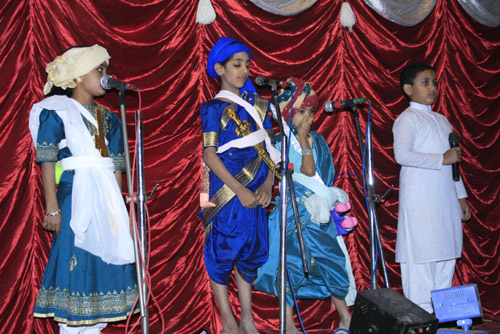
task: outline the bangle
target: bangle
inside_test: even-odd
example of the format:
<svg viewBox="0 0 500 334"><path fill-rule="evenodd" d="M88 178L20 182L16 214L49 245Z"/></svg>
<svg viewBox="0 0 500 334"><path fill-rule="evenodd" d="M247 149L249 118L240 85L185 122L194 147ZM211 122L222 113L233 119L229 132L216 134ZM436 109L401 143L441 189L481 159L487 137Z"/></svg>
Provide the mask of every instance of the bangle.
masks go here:
<svg viewBox="0 0 500 334"><path fill-rule="evenodd" d="M53 212L49 212L45 213L45 216L55 216L60 214L61 213L61 209L57 209L59 210Z"/></svg>
<svg viewBox="0 0 500 334"><path fill-rule="evenodd" d="M313 151L311 150L302 150L302 156L309 155L313 156L311 155L313 155Z"/></svg>

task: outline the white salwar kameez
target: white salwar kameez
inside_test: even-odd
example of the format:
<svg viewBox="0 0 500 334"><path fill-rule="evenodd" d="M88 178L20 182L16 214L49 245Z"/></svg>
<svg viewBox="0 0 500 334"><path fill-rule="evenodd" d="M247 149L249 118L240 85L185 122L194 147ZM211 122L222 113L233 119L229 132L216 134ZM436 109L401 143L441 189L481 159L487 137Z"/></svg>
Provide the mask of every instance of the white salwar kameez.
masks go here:
<svg viewBox="0 0 500 334"><path fill-rule="evenodd" d="M443 165L443 155L450 147L448 138L453 129L447 119L442 115L432 111L430 107L412 101L409 107L397 118L393 127L395 160L401 165L400 180L398 226L396 249L396 261L411 267L402 271L403 289L406 297L413 300L407 296L425 295L425 302L420 298L414 298L414 301L428 311L432 311L430 307L431 290L442 288L441 281L451 282L454 270L445 274L428 268L417 272L413 269L435 262L454 261L461 256L463 235L461 222L462 210L458 199L467 197L462 180L453 182L451 165ZM411 280L404 275L435 275L421 280L428 283L417 288L417 292L412 290Z"/></svg>

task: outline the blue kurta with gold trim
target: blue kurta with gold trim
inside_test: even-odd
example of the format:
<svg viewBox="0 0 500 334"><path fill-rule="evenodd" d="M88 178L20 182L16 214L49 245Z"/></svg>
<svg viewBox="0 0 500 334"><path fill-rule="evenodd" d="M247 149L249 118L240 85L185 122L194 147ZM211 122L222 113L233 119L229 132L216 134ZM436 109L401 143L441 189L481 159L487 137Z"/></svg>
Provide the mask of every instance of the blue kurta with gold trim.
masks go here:
<svg viewBox="0 0 500 334"><path fill-rule="evenodd" d="M220 284L224 285L228 284L233 267L236 266L242 277L249 283L253 282L258 268L267 261L268 253L267 210L261 206L253 209L243 207L236 195L211 171L209 196L213 202L216 197L218 205L215 209L211 209L212 214L203 221L206 236L204 254L207 271L211 279ZM245 148L231 148L217 155L232 175L250 190L255 192L265 181L269 170L267 166L261 159L253 147ZM218 100L211 100L201 106L200 113L203 127L204 139L204 148L211 147L216 148L237 138L241 137L236 134L237 125L233 120L229 119L225 110L231 103ZM256 106L267 132L272 134L272 125L266 113L269 101L252 94L248 102ZM255 122L244 108L238 105L234 104L235 113L241 121L248 121L252 132L257 130Z"/></svg>

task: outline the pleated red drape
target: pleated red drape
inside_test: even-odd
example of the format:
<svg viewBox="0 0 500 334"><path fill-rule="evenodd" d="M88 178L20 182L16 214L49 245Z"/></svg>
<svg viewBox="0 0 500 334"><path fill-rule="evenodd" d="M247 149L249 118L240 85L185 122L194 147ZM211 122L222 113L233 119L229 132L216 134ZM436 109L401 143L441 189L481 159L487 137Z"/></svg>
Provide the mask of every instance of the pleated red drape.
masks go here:
<svg viewBox="0 0 500 334"><path fill-rule="evenodd" d="M351 34L339 24L341 1L319 1L307 11L294 17L277 16L263 11L247 0L211 0L217 14L216 22L206 26L195 23L198 0L168 1L86 0L72 1L54 0L6 1L0 3L0 151L5 161L0 166L0 297L0 333L52 333L58 328L53 321L32 318L32 309L49 252L51 236L40 227L44 208L39 168L34 162L34 151L27 125L30 106L42 98L46 64L70 46L101 44L112 54L110 72L123 80L132 82L141 88L144 126L146 188L149 192L156 183L160 184L156 197L148 204L151 221L151 272L152 290L160 307L150 306L151 333L161 332L160 311L165 320L167 333L219 333L220 321L203 263L203 234L197 214L202 140L199 105L214 96L218 88L215 80L207 76L205 70L208 51L220 35L236 38L247 44L252 52L251 77L262 75L279 79L294 76L310 81L320 97L320 102L358 97L371 97L376 192L381 194L391 185L397 186L391 196L377 211L391 286L400 291L399 266L394 261L398 198L397 193L399 168L393 159L391 129L394 119L408 105L398 87L399 71L410 61L425 61L436 65L440 87L434 109L447 117L460 135L465 158L461 167L474 217L464 225L464 253L457 265L455 284L477 283L485 316L499 315L499 274L500 164L500 29L486 27L476 22L453 0L439 0L429 17L415 27L402 27L381 17L359 0L350 1L358 20ZM362 190L361 161L355 128L350 113L340 112L329 115L320 111L314 126L330 143L337 173L358 174L341 176L336 185L348 191L353 204L352 214L360 220L360 225L346 239L359 291L369 288L369 250L367 213ZM300 301L302 316L309 333L331 333L337 318L329 301ZM278 327L278 299L255 291L253 298L256 323L259 330L270 331ZM128 127L132 148L134 112L139 102L136 93L127 93ZM117 111L117 92L111 91L99 102ZM361 128L366 129L368 104L359 108ZM109 325L105 333L122 333L125 325ZM238 305L234 285L230 285L231 301ZM269 91L258 89L262 95L269 96Z"/></svg>

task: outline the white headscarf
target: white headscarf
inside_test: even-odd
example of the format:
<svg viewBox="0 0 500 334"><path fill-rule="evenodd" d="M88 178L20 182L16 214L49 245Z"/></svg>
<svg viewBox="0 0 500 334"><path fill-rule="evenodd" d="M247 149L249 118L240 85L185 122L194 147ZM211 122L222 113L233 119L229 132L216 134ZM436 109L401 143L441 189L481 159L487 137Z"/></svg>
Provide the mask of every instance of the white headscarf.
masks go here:
<svg viewBox="0 0 500 334"><path fill-rule="evenodd" d="M96 44L90 47L75 47L68 50L62 55L57 57L47 65L46 70L48 77L43 91L44 95L49 94L53 86L61 87L63 89L76 87L75 79L88 73L104 62L108 65L110 57L106 49Z"/></svg>

